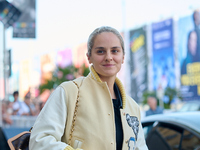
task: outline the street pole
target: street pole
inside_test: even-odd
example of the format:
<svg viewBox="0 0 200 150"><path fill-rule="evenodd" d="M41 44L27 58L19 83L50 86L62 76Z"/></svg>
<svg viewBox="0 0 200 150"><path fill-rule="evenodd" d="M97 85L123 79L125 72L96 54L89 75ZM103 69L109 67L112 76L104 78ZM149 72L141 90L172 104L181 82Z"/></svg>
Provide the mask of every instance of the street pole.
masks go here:
<svg viewBox="0 0 200 150"><path fill-rule="evenodd" d="M122 10L122 26L124 37L124 43L126 56L129 56L130 55L129 46L129 40L126 23L126 0L122 0L121 2ZM129 57L126 57L124 65L125 69L125 72L123 73L124 75L123 75L124 77L126 90L129 95L131 95L131 88L130 79L131 81L130 77L128 77L126 76L125 78L125 74L130 74L130 64L129 66L130 62L129 63L130 59Z"/></svg>
<svg viewBox="0 0 200 150"><path fill-rule="evenodd" d="M6 42L5 42L6 40L5 35L6 29L4 25L3 26L3 39L2 37L3 41L3 74L4 78L3 76L4 80L4 99L7 100L7 59L6 61L7 57L6 46ZM4 126L3 125L3 121L2 114L3 116L2 111L2 100L0 100L0 127Z"/></svg>
<svg viewBox="0 0 200 150"><path fill-rule="evenodd" d="M4 25L3 26L3 67L4 81L4 97L6 101L7 95L7 57L6 46L5 43L6 45L5 38L6 40L5 36L5 33L6 29Z"/></svg>

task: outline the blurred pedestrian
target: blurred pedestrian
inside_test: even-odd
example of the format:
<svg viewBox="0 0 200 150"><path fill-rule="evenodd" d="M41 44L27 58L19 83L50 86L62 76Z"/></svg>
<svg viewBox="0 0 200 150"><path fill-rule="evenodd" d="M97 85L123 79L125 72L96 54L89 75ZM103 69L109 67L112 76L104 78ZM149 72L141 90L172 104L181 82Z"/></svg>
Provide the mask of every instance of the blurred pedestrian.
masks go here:
<svg viewBox="0 0 200 150"><path fill-rule="evenodd" d="M13 115L13 102L9 101L7 101L7 112L11 115Z"/></svg>
<svg viewBox="0 0 200 150"><path fill-rule="evenodd" d="M163 108L162 108L158 106L157 105L157 99L155 97L151 96L147 98L147 102L149 106L149 110L146 111L146 116L148 116L156 114L162 114L163 112Z"/></svg>
<svg viewBox="0 0 200 150"><path fill-rule="evenodd" d="M40 112L44 106L46 102L42 101L43 102L40 102L39 106L40 104Z"/></svg>
<svg viewBox="0 0 200 150"><path fill-rule="evenodd" d="M137 103L130 97L126 95L124 88L120 80L116 77L118 72L119 72L124 61L125 52L124 47L124 42L119 32L115 29L111 27L101 27L94 30L89 37L88 42L88 50L87 55L89 63L93 65L90 66L90 72L87 77L80 77L72 81L65 82L58 86L50 96L36 120L32 130L29 145L30 150L47 149L60 149L71 150L75 149L80 150L82 149L87 150L126 150L130 148L140 150L147 150L147 148L141 123L140 113L140 109ZM133 147L133 141L135 145Z"/></svg>
<svg viewBox="0 0 200 150"><path fill-rule="evenodd" d="M18 91L14 91L13 95L14 99L14 102L12 108L13 106L13 115L17 115L21 105L21 102L19 100L19 92Z"/></svg>
<svg viewBox="0 0 200 150"><path fill-rule="evenodd" d="M39 115L39 114L44 106L45 102L39 101L35 103L35 114L36 116Z"/></svg>
<svg viewBox="0 0 200 150"><path fill-rule="evenodd" d="M8 124L12 124L13 122L9 113L7 110L8 110L8 104L4 99L2 102L2 117L3 123L4 125Z"/></svg>
<svg viewBox="0 0 200 150"><path fill-rule="evenodd" d="M25 96L25 98L23 102L21 102L21 104L20 108L18 112L19 115L24 116L34 116L35 114L34 107L32 103L31 102L31 98L29 96Z"/></svg>

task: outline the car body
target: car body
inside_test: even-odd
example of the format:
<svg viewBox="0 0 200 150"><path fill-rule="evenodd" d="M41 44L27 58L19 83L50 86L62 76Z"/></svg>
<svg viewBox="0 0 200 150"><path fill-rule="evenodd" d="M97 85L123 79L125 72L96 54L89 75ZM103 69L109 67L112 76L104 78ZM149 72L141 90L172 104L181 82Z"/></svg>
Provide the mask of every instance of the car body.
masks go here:
<svg viewBox="0 0 200 150"><path fill-rule="evenodd" d="M194 111L192 112L174 112L165 114L161 114L149 116L142 119L142 124L144 132L147 145L149 149L150 150L200 150L200 111Z"/></svg>

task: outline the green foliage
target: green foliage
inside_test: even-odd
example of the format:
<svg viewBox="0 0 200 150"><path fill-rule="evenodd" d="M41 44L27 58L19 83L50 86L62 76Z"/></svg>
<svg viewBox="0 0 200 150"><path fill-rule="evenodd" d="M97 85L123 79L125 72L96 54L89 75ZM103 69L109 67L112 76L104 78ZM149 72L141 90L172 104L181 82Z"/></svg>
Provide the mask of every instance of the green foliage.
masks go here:
<svg viewBox="0 0 200 150"><path fill-rule="evenodd" d="M170 105L173 99L177 97L178 98L181 100L182 98L180 93L177 89L173 88L167 87L164 92L164 95L162 96L165 96L170 100L166 103L164 103L164 107L165 109L169 109L170 107ZM147 104L147 98L150 96L152 96L156 98L159 106L159 98L157 96L157 92L155 91L145 91L143 94L143 104Z"/></svg>
<svg viewBox="0 0 200 150"><path fill-rule="evenodd" d="M55 72L52 72L52 78L51 80L47 80L45 84L40 85L39 88L40 94L46 89L52 90L53 89L54 89L63 82L75 79L76 77L83 76L87 76L89 72L89 68L84 65L79 68L77 68L73 65L69 66L68 66L64 68L58 67L53 71Z"/></svg>
<svg viewBox="0 0 200 150"><path fill-rule="evenodd" d="M88 67L85 66L85 63L83 66L83 74L82 72L83 76L87 76L88 75L90 71Z"/></svg>
<svg viewBox="0 0 200 150"><path fill-rule="evenodd" d="M173 99L177 97L177 98L182 99L180 92L174 88L167 87L165 90L165 91L164 95L168 97L169 99L168 103L163 103L166 104L166 107L170 108L170 105Z"/></svg>
<svg viewBox="0 0 200 150"><path fill-rule="evenodd" d="M43 84L39 86L40 95L45 89L53 89L54 82L51 80L52 81L48 80L47 79L46 84Z"/></svg>

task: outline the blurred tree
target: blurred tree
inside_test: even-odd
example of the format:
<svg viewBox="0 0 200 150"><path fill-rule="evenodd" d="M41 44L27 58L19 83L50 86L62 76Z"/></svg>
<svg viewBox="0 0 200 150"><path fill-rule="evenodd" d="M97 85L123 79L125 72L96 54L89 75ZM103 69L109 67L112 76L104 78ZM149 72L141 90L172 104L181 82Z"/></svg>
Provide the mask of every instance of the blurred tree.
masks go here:
<svg viewBox="0 0 200 150"><path fill-rule="evenodd" d="M73 65L69 66L68 66L64 68L58 67L53 71L55 72L52 72L52 78L51 80L47 80L45 84L40 85L39 88L40 94L46 89L52 90L53 89L54 89L63 82L72 80L81 76L87 76L89 72L89 68L84 65L83 65L79 68L77 68Z"/></svg>
<svg viewBox="0 0 200 150"><path fill-rule="evenodd" d="M164 102L164 108L169 109L170 107L171 102L176 98L180 98L178 99L182 100L182 97L180 93L177 89L168 87L165 89L164 96L168 98L168 100Z"/></svg>
<svg viewBox="0 0 200 150"><path fill-rule="evenodd" d="M181 94L180 93L177 89L173 88L167 87L164 92L164 99L161 100L164 101L164 107L165 109L169 109L172 101L176 98L180 98L178 99L182 100ZM147 104L147 97L152 96L156 98L157 99L157 103L159 106L159 100L160 100L157 96L157 92L155 91L145 91L143 94L143 102L141 103L146 104ZM163 100L166 99L168 100Z"/></svg>

